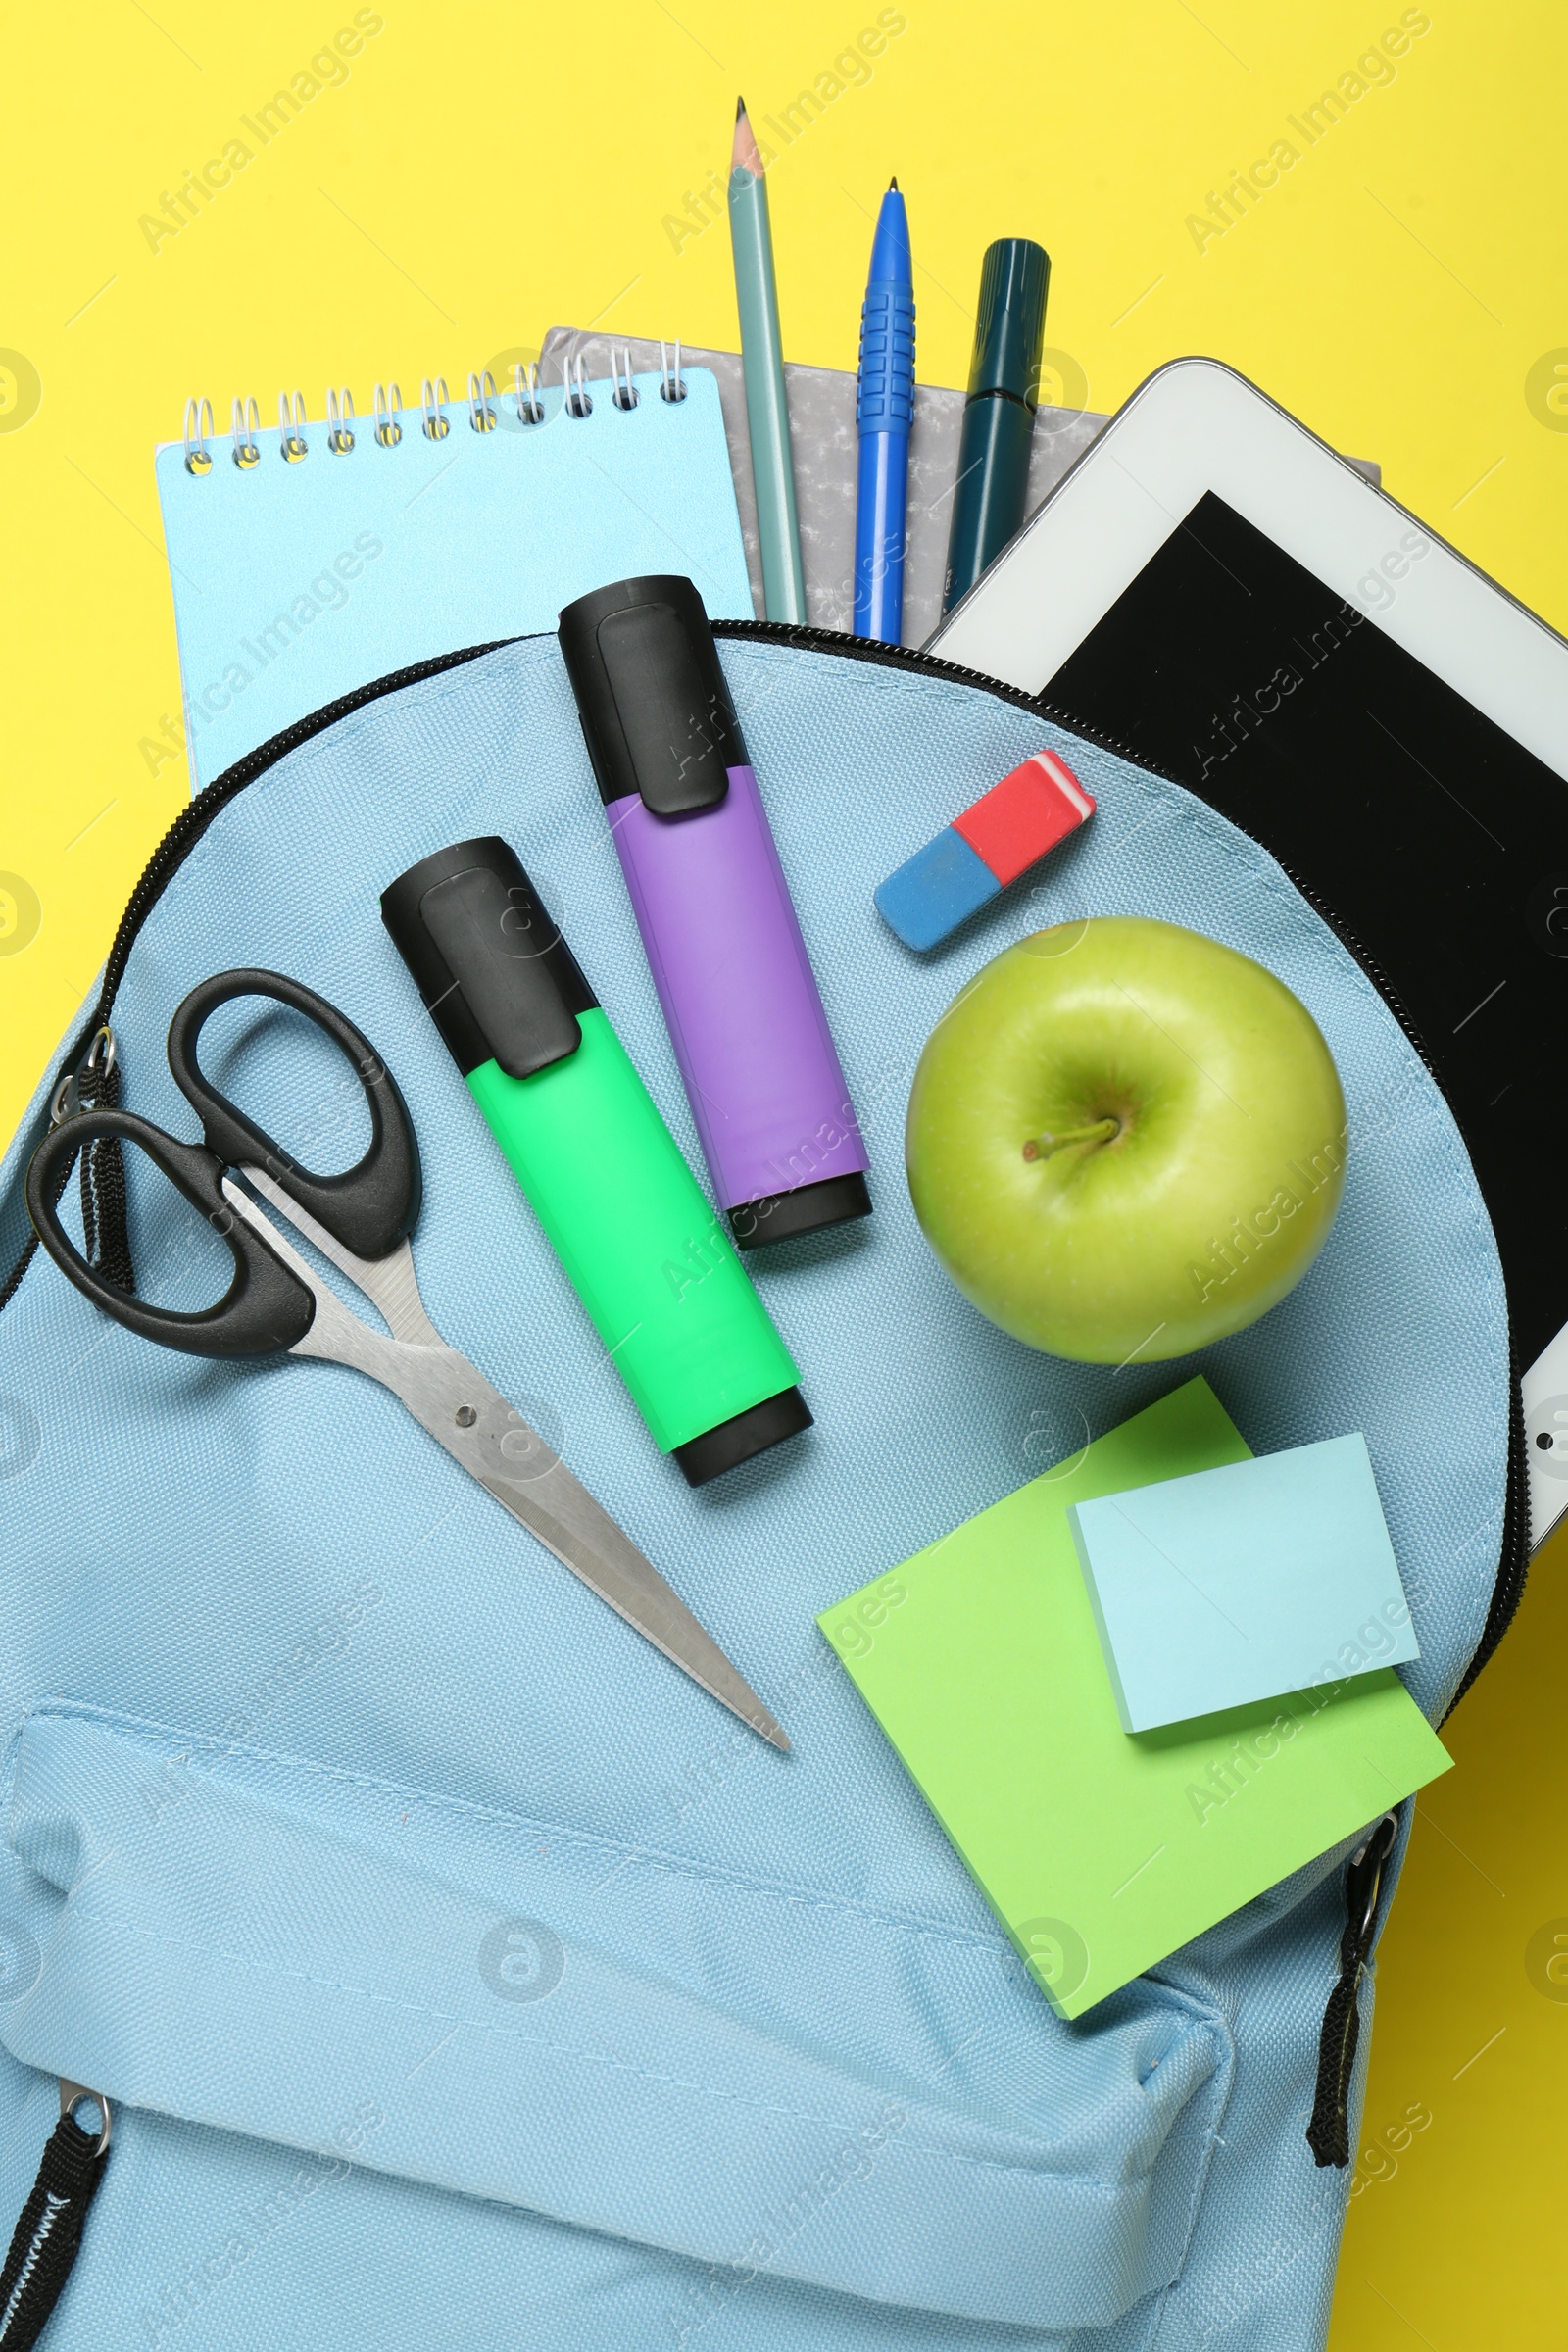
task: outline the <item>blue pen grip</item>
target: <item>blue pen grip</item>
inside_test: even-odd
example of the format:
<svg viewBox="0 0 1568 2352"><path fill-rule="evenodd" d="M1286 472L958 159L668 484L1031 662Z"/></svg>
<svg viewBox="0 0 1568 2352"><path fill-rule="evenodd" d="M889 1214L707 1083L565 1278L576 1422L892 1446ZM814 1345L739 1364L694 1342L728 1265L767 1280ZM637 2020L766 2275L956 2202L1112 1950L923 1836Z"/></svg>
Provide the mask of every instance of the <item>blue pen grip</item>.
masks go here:
<svg viewBox="0 0 1568 2352"><path fill-rule="evenodd" d="M857 417L859 433L908 434L913 416L914 305L911 291L892 285L871 285L862 306Z"/></svg>

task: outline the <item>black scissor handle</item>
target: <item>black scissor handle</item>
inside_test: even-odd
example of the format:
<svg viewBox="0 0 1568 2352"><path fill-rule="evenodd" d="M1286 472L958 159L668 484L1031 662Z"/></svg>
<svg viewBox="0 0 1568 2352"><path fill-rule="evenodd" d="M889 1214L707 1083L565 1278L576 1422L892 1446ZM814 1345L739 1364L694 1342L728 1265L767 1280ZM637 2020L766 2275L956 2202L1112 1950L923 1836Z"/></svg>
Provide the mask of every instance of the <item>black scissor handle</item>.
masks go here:
<svg viewBox="0 0 1568 2352"><path fill-rule="evenodd" d="M258 1165L348 1250L367 1261L383 1259L414 1228L421 1201L420 1164L415 1131L397 1085L367 1038L332 1004L300 982L274 971L246 967L218 974L193 988L175 1011L169 1030L168 1058L174 1080L201 1118L207 1145L225 1166ZM329 1177L317 1176L286 1156L276 1142L207 1082L198 1063L197 1046L204 1023L219 1006L245 995L270 999L305 1015L338 1047L358 1075L369 1108L372 1138L365 1154L353 1168Z"/></svg>
<svg viewBox="0 0 1568 2352"><path fill-rule="evenodd" d="M82 1112L53 1129L35 1151L26 1172L25 1195L28 1212L43 1249L80 1293L132 1333L187 1354L222 1358L266 1355L288 1349L309 1332L317 1308L313 1293L230 1205L221 1189L223 1161L201 1146L181 1143L134 1114L104 1108ZM234 1260L234 1278L223 1298L208 1308L192 1313L156 1307L118 1287L87 1262L61 1225L57 1203L71 1162L82 1146L101 1136L137 1145L224 1240Z"/></svg>

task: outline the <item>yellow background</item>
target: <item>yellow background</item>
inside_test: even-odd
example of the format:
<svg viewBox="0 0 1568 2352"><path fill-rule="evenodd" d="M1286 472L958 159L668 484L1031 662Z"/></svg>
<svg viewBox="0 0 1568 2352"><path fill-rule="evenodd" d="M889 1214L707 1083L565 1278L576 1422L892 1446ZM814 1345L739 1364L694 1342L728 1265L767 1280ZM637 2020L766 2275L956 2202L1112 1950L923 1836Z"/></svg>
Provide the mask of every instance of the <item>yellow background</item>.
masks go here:
<svg viewBox="0 0 1568 2352"><path fill-rule="evenodd" d="M9 1133L60 1036L79 1012L134 877L188 791L182 760L149 754L180 701L151 454L178 433L186 395L255 393L270 423L280 387L300 384L319 417L327 382L348 384L363 415L378 376L465 375L562 321L733 346L736 328L726 227L676 240L664 222L725 169L736 90L762 117L808 89L879 11L866 0L799 0L787 10L710 0L568 0L548 9L385 0L382 31L195 220L152 250L138 224L354 16L334 0L204 7L191 0L94 0L85 11L12 10L4 37L9 249L0 340L36 369L42 401L25 422L25 374L0 372L6 692L0 864L38 894L37 935L18 953L0 901L0 1135ZM782 155L770 176L785 339L792 358L853 367L871 212L895 170L910 202L922 379L963 381L980 251L998 233L1033 234L1054 260L1048 340L1083 371L1089 405L1109 410L1172 354L1209 352L1237 365L1341 449L1381 460L1389 489L1554 624L1568 628L1567 421L1544 398L1556 351L1568 362L1568 213L1560 191L1568 16L1544 1L1430 0L1430 29L1242 220L1199 248L1186 218L1290 130L1286 121L1338 81L1401 11L1384 0L1134 0L1119 9L906 0L904 30ZM1568 2345L1560 2280L1568 2002L1553 1998L1531 1937L1568 1910L1557 1737L1568 1628L1560 1555L1539 1562L1518 1629L1449 1730L1459 1767L1422 1799L1411 1862L1385 1945L1366 2124L1334 2320L1333 2348Z"/></svg>

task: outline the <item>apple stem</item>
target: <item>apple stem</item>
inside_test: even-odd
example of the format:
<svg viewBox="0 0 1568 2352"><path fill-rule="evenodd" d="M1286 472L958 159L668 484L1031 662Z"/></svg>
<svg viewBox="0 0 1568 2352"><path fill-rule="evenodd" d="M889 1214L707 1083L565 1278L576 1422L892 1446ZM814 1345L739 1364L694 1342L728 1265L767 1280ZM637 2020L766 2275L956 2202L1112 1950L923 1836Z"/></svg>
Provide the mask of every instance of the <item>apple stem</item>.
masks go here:
<svg viewBox="0 0 1568 2352"><path fill-rule="evenodd" d="M1054 1134L1048 1133L1024 1143L1022 1154L1026 1162L1043 1158L1065 1147L1109 1140L1120 1131L1121 1122L1114 1117L1107 1117L1098 1122Z"/></svg>

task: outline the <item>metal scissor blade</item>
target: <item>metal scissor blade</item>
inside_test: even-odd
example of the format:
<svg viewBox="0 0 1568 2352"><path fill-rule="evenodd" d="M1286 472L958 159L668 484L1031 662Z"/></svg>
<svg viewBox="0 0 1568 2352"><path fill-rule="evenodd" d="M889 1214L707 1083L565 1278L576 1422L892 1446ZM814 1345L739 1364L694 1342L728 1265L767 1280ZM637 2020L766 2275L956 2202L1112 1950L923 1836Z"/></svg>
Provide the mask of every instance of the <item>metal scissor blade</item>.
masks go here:
<svg viewBox="0 0 1568 2352"><path fill-rule="evenodd" d="M659 1572L515 1409L458 1351L442 1348L441 1398L430 1415L403 1390L404 1400L432 1436L574 1574L708 1691L780 1750L789 1752L789 1738L709 1634ZM469 1427L459 1426L456 1415L469 1409L477 1416Z"/></svg>
<svg viewBox="0 0 1568 2352"><path fill-rule="evenodd" d="M443 1448L573 1573L684 1672L777 1748L789 1752L788 1736L667 1583L525 1420L469 1361L435 1336L435 1345L417 1345L375 1331L355 1315L231 1177L221 1185L229 1201L310 1287L317 1300L316 1319L291 1352L348 1364L388 1388ZM277 1207L293 1223L297 1211L279 1196Z"/></svg>

